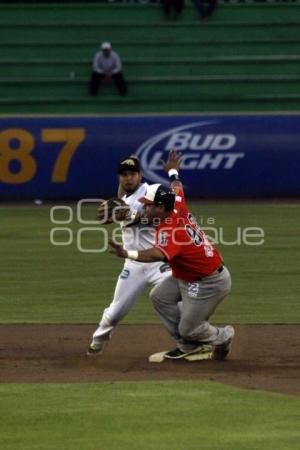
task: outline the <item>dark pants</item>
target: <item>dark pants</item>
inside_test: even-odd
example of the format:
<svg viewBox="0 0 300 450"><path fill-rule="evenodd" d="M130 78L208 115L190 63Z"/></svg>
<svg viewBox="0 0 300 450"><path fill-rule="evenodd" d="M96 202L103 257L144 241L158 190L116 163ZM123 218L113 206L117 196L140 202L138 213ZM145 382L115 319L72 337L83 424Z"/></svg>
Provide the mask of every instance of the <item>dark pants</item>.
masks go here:
<svg viewBox="0 0 300 450"><path fill-rule="evenodd" d="M201 18L203 19L211 17L212 13L213 13L217 6L217 0L194 0L195 5L199 13Z"/></svg>
<svg viewBox="0 0 300 450"><path fill-rule="evenodd" d="M184 4L184 0L161 0L162 7L167 18L168 17L169 17L172 11L173 9L175 13L175 17L178 17L182 11Z"/></svg>
<svg viewBox="0 0 300 450"><path fill-rule="evenodd" d="M100 86L105 78L105 74L100 74L96 72L93 72L91 77L90 84L90 95L95 96L97 95ZM127 86L122 72L117 72L119 73L113 74L112 73L111 77L118 90L120 95L124 96L127 92Z"/></svg>

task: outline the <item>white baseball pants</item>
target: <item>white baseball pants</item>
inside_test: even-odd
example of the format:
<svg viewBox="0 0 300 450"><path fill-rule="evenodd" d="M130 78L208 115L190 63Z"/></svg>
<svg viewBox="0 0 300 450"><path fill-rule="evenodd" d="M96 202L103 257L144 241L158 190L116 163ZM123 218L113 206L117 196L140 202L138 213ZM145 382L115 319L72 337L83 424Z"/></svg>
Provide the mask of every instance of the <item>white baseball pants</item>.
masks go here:
<svg viewBox="0 0 300 450"><path fill-rule="evenodd" d="M171 271L165 262L143 263L130 260L126 260L122 271L118 279L115 290L113 300L107 309L105 309L98 327L93 335L93 339L100 342L109 340L114 328L130 311L138 299L143 293L147 287L159 284L163 280L171 276Z"/></svg>

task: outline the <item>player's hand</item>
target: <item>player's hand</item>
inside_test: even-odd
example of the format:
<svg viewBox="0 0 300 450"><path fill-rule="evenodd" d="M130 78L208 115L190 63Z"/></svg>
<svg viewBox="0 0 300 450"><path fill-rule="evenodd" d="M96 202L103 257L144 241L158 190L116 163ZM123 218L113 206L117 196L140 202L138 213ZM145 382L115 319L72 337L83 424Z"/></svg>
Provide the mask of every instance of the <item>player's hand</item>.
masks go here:
<svg viewBox="0 0 300 450"><path fill-rule="evenodd" d="M118 222L124 220L123 216L127 217L126 215L130 209L125 203L124 201L116 197L110 199L101 203L97 210L97 217L101 224L110 224L114 222Z"/></svg>
<svg viewBox="0 0 300 450"><path fill-rule="evenodd" d="M179 171L181 162L181 158L182 154L181 153L176 151L177 150L170 150L167 161L161 160L162 165L164 170L168 173L169 170L171 169L175 169L178 171Z"/></svg>
<svg viewBox="0 0 300 450"><path fill-rule="evenodd" d="M125 205L121 205L121 206L115 208L114 212L114 216L115 222L121 222L126 220L130 220L127 218L130 217L130 213L131 211L129 206Z"/></svg>
<svg viewBox="0 0 300 450"><path fill-rule="evenodd" d="M127 252L123 247L112 240L109 240L109 245L111 246L111 250L109 252L119 257L126 258L128 257Z"/></svg>

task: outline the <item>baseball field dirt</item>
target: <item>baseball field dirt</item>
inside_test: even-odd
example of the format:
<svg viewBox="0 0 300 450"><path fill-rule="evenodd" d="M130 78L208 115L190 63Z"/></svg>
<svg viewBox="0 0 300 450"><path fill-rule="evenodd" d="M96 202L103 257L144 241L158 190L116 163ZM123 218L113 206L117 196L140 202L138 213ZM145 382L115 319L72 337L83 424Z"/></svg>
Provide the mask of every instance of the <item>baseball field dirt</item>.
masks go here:
<svg viewBox="0 0 300 450"><path fill-rule="evenodd" d="M81 382L178 379L187 380L206 379L252 389L258 389L294 395L300 395L300 362L299 353L300 329L299 325L235 325L236 336L229 360L221 362L211 360L194 362L182 361L165 361L161 363L149 363L147 358L150 354L172 348L175 344L160 325L120 325L116 330L113 338L102 355L90 358L85 355L91 333L95 327L91 325L0 325L0 382Z"/></svg>

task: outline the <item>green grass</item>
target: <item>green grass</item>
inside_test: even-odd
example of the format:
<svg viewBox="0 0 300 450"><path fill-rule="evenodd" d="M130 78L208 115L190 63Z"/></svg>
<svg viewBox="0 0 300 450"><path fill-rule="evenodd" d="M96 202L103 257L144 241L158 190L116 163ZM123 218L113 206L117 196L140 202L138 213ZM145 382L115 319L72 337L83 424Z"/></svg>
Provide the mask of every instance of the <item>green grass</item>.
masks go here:
<svg viewBox="0 0 300 450"><path fill-rule="evenodd" d="M0 316L0 323L42 322L47 323L96 323L103 309L111 301L116 280L122 266L122 261L107 253L79 253L75 243L69 246L52 246L49 239L50 231L52 225L49 218L50 206L18 205L0 206L0 267L1 271L0 298L1 305ZM259 246L235 245L219 245L226 263L232 273L233 283L232 293L216 312L213 321L221 323L225 322L240 323L299 323L300 311L299 301L300 279L297 272L300 265L300 242L298 234L298 225L300 218L300 205L295 203L207 202L190 204L203 227L207 226L207 218L214 218L216 228L223 227L225 241L236 240L238 226L242 231L246 227L262 227L265 233L265 243ZM126 319L127 323L149 323L158 321L146 294ZM98 233L90 231L83 239L82 243L85 248L99 248L100 241ZM90 207L84 213L87 218L94 216L94 208ZM78 224L74 218L72 225L75 238Z"/></svg>
<svg viewBox="0 0 300 450"><path fill-rule="evenodd" d="M295 450L299 448L299 399L281 395L240 389L209 382L170 382L78 384L5 384L0 387L2 412L0 424L1 450L147 450L240 450Z"/></svg>

